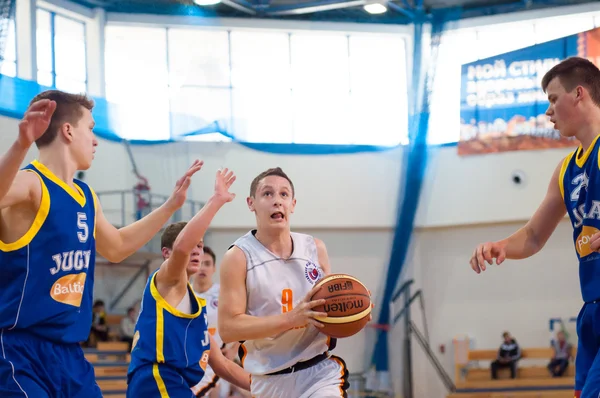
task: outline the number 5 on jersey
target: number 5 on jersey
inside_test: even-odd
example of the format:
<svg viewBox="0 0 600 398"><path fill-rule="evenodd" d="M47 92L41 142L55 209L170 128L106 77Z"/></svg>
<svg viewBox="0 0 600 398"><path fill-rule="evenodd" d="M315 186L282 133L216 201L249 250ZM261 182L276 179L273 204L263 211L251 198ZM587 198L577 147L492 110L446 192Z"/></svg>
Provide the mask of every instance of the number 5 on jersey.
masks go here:
<svg viewBox="0 0 600 398"><path fill-rule="evenodd" d="M77 226L78 230L77 235L78 238L81 243L85 243L88 240L89 230L88 226L86 222L87 220L87 216L85 213L79 212L77 214Z"/></svg>

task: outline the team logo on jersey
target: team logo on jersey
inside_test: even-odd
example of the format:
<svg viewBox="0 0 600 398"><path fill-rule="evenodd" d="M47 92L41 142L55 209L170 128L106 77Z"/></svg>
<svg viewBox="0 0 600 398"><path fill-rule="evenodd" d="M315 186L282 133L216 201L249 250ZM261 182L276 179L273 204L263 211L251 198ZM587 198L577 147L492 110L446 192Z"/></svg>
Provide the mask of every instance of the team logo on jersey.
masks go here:
<svg viewBox="0 0 600 398"><path fill-rule="evenodd" d="M55 282L50 291L50 296L56 301L65 304L71 305L76 307L80 307L85 286L86 276L86 272L75 274L69 274L60 278Z"/></svg>
<svg viewBox="0 0 600 398"><path fill-rule="evenodd" d="M213 308L217 308L218 306L218 298L213 298L211 301L211 305Z"/></svg>
<svg viewBox="0 0 600 398"><path fill-rule="evenodd" d="M582 258L591 254L592 250L590 246L590 242L591 238L595 233L600 232L599 230L593 227L585 225L587 226L583 226L582 230L576 241L576 249L578 253L580 258Z"/></svg>
<svg viewBox="0 0 600 398"><path fill-rule="evenodd" d="M199 365L205 372L207 367L209 358L210 350L205 350L203 353L199 362Z"/></svg>
<svg viewBox="0 0 600 398"><path fill-rule="evenodd" d="M322 271L321 270L317 265L310 261L308 261L305 266L305 276L308 281L312 284L316 283L323 275Z"/></svg>

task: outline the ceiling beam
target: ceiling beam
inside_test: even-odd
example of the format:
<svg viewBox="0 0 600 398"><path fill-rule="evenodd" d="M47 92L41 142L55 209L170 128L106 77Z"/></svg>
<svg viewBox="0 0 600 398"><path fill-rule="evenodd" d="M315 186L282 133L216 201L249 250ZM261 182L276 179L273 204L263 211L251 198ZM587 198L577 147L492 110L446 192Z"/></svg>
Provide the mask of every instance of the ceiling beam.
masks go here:
<svg viewBox="0 0 600 398"><path fill-rule="evenodd" d="M350 0L346 1L334 0L317 1L317 0L313 2L301 4L272 7L265 11L265 14L271 16L296 15L326 11L361 6L367 4L368 0Z"/></svg>
<svg viewBox="0 0 600 398"><path fill-rule="evenodd" d="M222 3L232 8L250 15L256 15L257 13L256 8L255 10L254 5L245 0L222 0Z"/></svg>
<svg viewBox="0 0 600 398"><path fill-rule="evenodd" d="M407 8L400 7L400 6L390 1L390 2L387 3L388 7L393 10L406 16L411 19L414 19L415 14L407 9Z"/></svg>

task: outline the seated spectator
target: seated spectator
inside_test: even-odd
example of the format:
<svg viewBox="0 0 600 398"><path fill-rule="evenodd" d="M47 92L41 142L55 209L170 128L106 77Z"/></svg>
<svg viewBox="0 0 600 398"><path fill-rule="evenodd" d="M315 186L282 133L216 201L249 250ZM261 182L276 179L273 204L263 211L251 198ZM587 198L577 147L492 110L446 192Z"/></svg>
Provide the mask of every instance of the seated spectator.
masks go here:
<svg viewBox="0 0 600 398"><path fill-rule="evenodd" d="M131 351L135 329L136 322L137 318L137 313L135 307L130 307L127 311L127 316L123 318L120 324L121 341L129 343L129 351Z"/></svg>
<svg viewBox="0 0 600 398"><path fill-rule="evenodd" d="M510 369L512 379L516 378L517 361L521 358L521 350L515 339L511 336L509 332L504 332L503 335L504 340L499 349L497 359L491 363L491 373L492 379L497 379L497 372L499 368L504 368L509 367Z"/></svg>
<svg viewBox="0 0 600 398"><path fill-rule="evenodd" d="M563 376L569 364L569 362L572 358L572 346L566 339L564 332L560 331L557 334L556 339L552 341L552 346L554 350L554 355L548 365L548 368L553 377L559 377Z"/></svg>
<svg viewBox="0 0 600 398"><path fill-rule="evenodd" d="M109 341L109 333L104 304L103 300L97 300L93 306L93 316L91 329L90 334L88 341L88 346L95 346L98 341Z"/></svg>

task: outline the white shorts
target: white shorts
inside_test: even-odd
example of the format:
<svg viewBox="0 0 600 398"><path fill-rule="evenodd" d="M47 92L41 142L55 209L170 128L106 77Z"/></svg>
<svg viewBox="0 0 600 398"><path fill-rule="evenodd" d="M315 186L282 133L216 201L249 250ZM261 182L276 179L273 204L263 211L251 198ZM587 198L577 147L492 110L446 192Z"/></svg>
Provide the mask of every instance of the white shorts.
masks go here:
<svg viewBox="0 0 600 398"><path fill-rule="evenodd" d="M192 386L192 391L196 397L207 397L212 389L219 385L220 381L219 377L216 375L210 366L207 366L205 373L203 377L199 383L193 387Z"/></svg>
<svg viewBox="0 0 600 398"><path fill-rule="evenodd" d="M341 358L334 356L330 356L330 358L324 360L309 368L286 374L265 376L252 376L251 387L251 393L253 397L262 398L332 398L347 397L347 390L349 386L348 379L348 371L344 362Z"/></svg>

